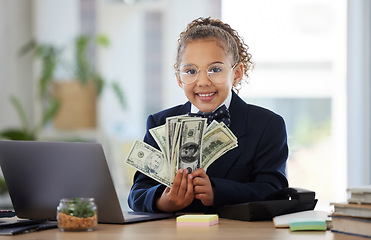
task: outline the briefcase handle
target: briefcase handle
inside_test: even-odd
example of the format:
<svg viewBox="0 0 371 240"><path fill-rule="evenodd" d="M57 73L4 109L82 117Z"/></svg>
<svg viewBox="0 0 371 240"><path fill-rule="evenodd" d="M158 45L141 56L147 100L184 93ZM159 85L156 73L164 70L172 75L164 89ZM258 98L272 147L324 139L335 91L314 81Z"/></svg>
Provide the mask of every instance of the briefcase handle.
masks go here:
<svg viewBox="0 0 371 240"><path fill-rule="evenodd" d="M288 200L295 199L299 200L300 203L311 203L314 201L315 197L315 192L302 188L293 188L287 187L289 188L284 188L273 193L266 197L265 200Z"/></svg>

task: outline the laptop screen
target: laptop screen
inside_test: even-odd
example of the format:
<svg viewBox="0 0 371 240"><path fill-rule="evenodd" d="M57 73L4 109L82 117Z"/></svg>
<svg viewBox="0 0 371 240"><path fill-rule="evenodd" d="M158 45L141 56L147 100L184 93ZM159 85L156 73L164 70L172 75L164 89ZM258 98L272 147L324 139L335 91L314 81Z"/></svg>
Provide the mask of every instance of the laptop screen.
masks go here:
<svg viewBox="0 0 371 240"><path fill-rule="evenodd" d="M0 141L0 164L9 192L16 213L19 218L36 219L56 219L56 210L61 198L73 198L77 197L94 198L98 209L98 221L102 223L123 223L124 219L101 144L97 143L55 142L21 141Z"/></svg>

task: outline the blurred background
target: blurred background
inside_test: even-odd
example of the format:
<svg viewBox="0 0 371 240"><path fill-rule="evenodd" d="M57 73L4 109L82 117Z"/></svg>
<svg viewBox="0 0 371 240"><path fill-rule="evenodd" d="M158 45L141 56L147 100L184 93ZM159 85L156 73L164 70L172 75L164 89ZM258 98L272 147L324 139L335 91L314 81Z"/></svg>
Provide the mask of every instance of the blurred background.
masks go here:
<svg viewBox="0 0 371 240"><path fill-rule="evenodd" d="M347 200L346 187L371 184L371 124L370 111L371 7L370 1L358 0L163 0L0 0L0 133L2 138L54 141L96 141L102 143L116 188L124 209L128 210L126 200L132 181L134 170L123 162L134 140L143 138L148 115L169 107L186 102L186 98L176 82L173 67L178 36L193 19L200 17L220 18L238 31L248 45L256 66L239 95L247 102L268 108L283 116L287 125L290 153L287 166L287 175L291 186L305 188L315 191L319 202L316 208L328 210L330 202ZM4 208L11 205L6 191L0 196L0 206Z"/></svg>

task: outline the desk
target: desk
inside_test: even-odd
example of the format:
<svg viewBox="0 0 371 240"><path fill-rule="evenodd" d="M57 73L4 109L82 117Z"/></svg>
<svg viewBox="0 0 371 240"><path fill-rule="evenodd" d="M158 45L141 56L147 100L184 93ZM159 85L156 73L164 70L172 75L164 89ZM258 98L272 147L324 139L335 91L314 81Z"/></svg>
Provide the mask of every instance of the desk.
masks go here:
<svg viewBox="0 0 371 240"><path fill-rule="evenodd" d="M99 224L96 230L91 232L62 232L58 229L47 230L13 236L0 236L1 240L5 239L14 240L22 239L33 240L52 239L65 240L63 239L79 240L84 239L103 240L107 239L112 240L118 239L123 240L142 240L146 239L153 240L167 240L182 239L209 240L221 239L225 240L238 239L290 240L308 240L327 239L325 240L366 239L359 237L325 231L316 231L292 232L288 229L276 229L271 221L257 222L248 222L224 219L219 219L219 224L209 227L177 227L175 219L157 220L156 221L122 225Z"/></svg>

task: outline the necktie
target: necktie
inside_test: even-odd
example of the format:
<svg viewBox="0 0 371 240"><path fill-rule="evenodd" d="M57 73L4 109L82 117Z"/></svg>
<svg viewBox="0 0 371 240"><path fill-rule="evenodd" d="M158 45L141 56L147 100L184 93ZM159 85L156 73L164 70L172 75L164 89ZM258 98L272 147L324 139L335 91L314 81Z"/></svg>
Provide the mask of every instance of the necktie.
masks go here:
<svg viewBox="0 0 371 240"><path fill-rule="evenodd" d="M210 113L205 113L201 112L195 113L189 113L188 115L192 117L200 117L207 118L207 123L209 124L214 120L218 121L219 122L224 122L229 128L230 126L230 122L231 122L230 118L230 114L228 109L227 109L225 105L223 105L216 110Z"/></svg>

